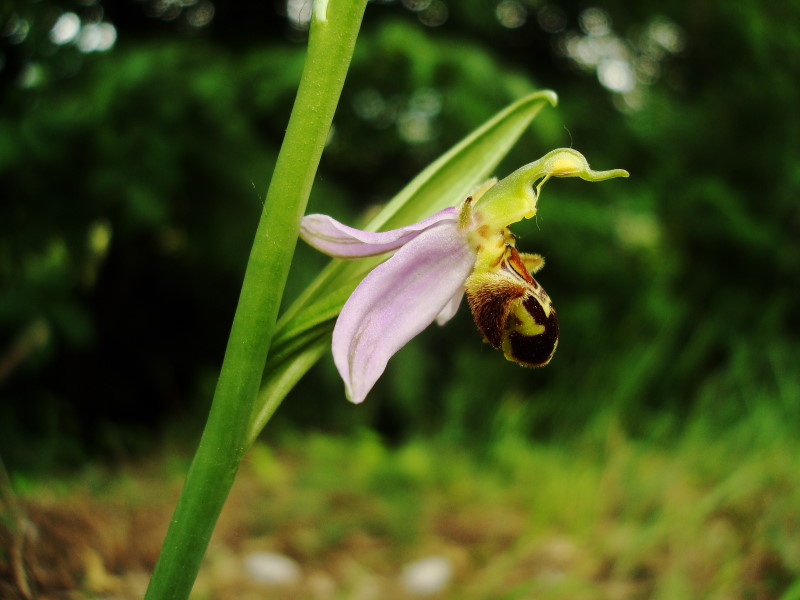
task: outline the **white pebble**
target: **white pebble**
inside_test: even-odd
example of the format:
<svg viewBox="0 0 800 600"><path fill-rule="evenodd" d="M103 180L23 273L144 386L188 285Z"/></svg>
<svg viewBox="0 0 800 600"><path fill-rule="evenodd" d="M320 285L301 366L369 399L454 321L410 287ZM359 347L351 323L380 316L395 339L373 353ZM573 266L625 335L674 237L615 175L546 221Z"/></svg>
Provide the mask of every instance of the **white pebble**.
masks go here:
<svg viewBox="0 0 800 600"><path fill-rule="evenodd" d="M301 570L299 566L293 559L280 554L268 552L255 552L248 555L244 558L245 570L251 579L260 583L272 585L291 585L297 583L301 576Z"/></svg>
<svg viewBox="0 0 800 600"><path fill-rule="evenodd" d="M400 579L402 585L409 593L422 596L435 594L443 590L452 577L453 568L449 559L443 556L432 556L407 564L403 569Z"/></svg>

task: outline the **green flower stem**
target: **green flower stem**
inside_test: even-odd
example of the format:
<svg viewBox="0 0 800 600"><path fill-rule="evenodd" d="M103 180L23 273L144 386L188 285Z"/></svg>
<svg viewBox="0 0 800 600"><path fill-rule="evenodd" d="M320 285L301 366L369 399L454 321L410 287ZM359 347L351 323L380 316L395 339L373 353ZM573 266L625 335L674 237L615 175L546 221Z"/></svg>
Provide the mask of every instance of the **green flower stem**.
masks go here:
<svg viewBox="0 0 800 600"><path fill-rule="evenodd" d="M300 220L304 213L314 177L329 131L350 61L367 0L316 0L312 19L307 56L295 103L268 192L254 241L209 417L168 531L145 598L151 600L188 598L217 519L234 480L241 458L249 446L248 431L293 253L296 245Z"/></svg>

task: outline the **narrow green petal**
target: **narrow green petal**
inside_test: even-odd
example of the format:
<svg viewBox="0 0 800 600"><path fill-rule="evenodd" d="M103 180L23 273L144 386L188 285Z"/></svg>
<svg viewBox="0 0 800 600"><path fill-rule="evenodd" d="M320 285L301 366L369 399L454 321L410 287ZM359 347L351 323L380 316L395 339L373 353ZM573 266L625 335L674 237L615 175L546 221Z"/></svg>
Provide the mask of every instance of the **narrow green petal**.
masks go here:
<svg viewBox="0 0 800 600"><path fill-rule="evenodd" d="M482 222L499 229L526 218L531 218L536 214L538 197L542 186L550 177L578 177L587 181L596 182L618 177L629 177L628 172L622 169L603 171L592 170L584 156L574 149L562 148L550 152L538 160L521 167L500 181L488 190L473 207L473 212L481 214Z"/></svg>

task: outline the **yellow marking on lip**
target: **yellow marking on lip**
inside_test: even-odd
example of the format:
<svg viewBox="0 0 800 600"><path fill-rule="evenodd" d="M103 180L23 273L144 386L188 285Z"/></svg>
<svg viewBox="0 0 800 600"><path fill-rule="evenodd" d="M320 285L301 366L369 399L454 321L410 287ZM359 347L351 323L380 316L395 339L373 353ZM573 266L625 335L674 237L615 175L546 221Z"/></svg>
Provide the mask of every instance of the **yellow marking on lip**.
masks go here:
<svg viewBox="0 0 800 600"><path fill-rule="evenodd" d="M524 307L520 300L517 305L511 311L518 321L518 322L511 330L527 336L531 336L539 335L545 332L546 328L545 326L537 322Z"/></svg>

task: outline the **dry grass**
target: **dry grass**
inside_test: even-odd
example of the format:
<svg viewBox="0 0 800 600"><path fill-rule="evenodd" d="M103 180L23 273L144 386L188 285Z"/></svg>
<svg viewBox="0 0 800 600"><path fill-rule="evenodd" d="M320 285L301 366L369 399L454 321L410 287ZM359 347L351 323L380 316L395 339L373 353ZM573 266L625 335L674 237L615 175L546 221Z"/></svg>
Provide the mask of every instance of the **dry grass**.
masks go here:
<svg viewBox="0 0 800 600"><path fill-rule="evenodd" d="M455 571L449 586L435 598L469 599L660 599L791 600L800 596L800 471L797 467L797 444L784 438L732 432L718 438L698 431L667 447L632 441L612 428L602 441L560 446L535 445L510 435L498 441L481 459L461 450L420 441L389 450L370 434L348 439L312 435L302 440L284 441L276 451L259 444L248 456L212 541L193 596L198 599L297 598L341 599L407 598L397 579L404 563L430 555L446 556ZM184 463L171 456L114 472L89 469L71 479L19 485L27 522L16 529L24 533L26 574L40 598L138 598L142 595L177 494ZM297 561L304 575L294 586L269 588L247 579L242 557L259 550L283 553ZM14 581L7 555L2 555L4 581ZM0 591L1 597L21 597L8 582Z"/></svg>

